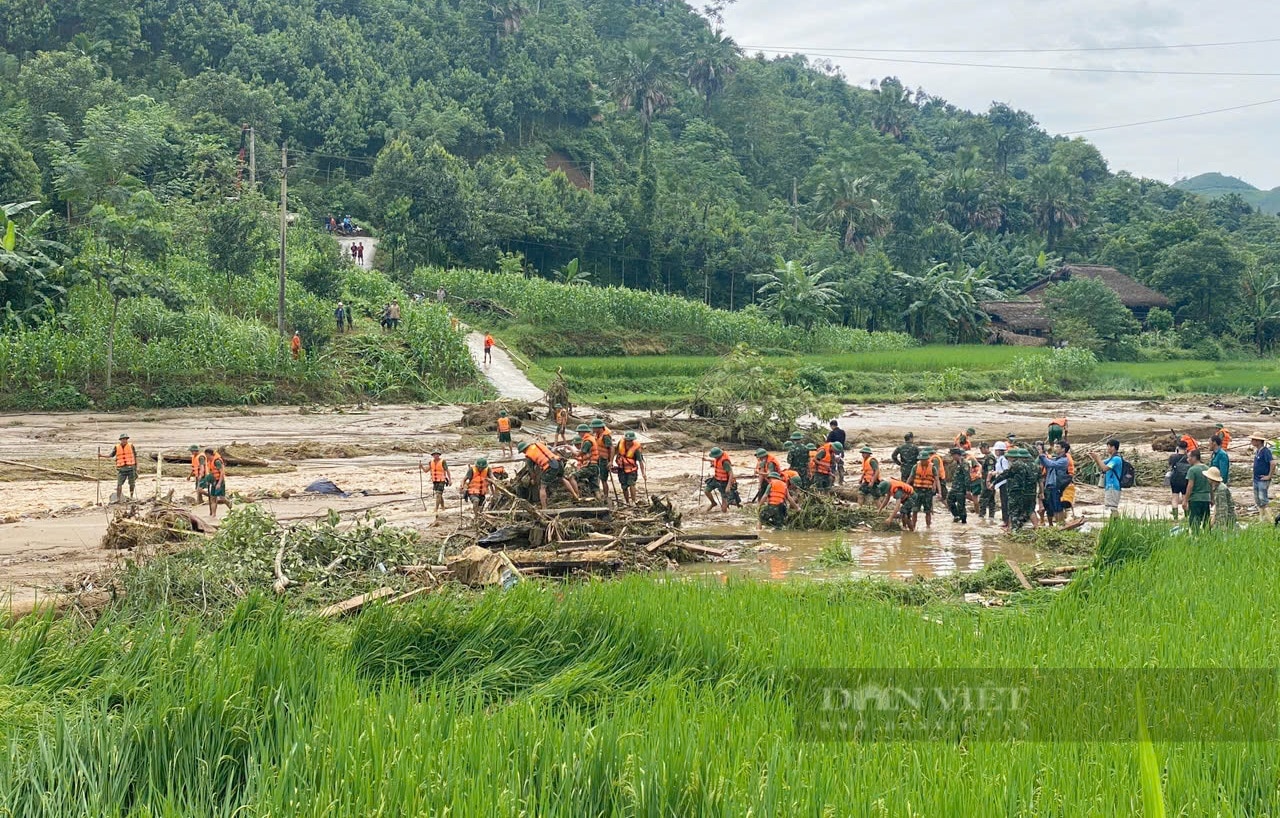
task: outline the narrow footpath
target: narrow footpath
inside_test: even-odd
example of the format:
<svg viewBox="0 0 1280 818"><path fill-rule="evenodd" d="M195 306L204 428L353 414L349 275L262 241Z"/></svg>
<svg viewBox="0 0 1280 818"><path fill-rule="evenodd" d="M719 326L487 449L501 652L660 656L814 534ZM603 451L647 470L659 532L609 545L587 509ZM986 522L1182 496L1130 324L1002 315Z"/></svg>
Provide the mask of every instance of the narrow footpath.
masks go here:
<svg viewBox="0 0 1280 818"><path fill-rule="evenodd" d="M467 336L467 343L476 366L494 386L501 397L534 402L542 401L545 397L545 392L532 383L515 363L507 352L495 345L492 350L492 361L488 364L483 363L484 334L479 332L470 332Z"/></svg>

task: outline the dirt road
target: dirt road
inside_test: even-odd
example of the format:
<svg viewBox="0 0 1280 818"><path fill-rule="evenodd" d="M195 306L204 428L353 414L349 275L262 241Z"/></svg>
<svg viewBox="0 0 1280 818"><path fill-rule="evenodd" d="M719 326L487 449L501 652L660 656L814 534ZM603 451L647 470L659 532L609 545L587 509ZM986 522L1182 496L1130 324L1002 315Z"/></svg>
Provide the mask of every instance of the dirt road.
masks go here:
<svg viewBox="0 0 1280 818"><path fill-rule="evenodd" d="M158 450L185 454L190 445L229 445L250 455L260 450L279 467L271 473L229 469L230 492L257 500L279 516L304 517L377 505L376 512L395 522L428 530L450 530L457 525L458 494L447 495L451 510L438 521L420 506L419 453L441 448L460 482L466 463L479 456L498 457L495 435L453 426L462 414L456 406L378 406L301 410L297 407L152 410L114 415L100 413L0 415L0 459L48 465L101 477L101 497L104 501L114 487L114 467L94 455L109 450L122 430L129 432L143 460L138 496L155 496L157 486L149 456ZM0 467L0 525L0 591L21 607L82 577L105 571L115 557L97 547L108 520L93 480L76 480ZM944 443L965 426L975 426L981 440L1014 433L1028 440L1042 435L1048 418L1065 411L1060 403L980 403L927 406L858 406L840 418L851 443L869 442L883 460L908 428L923 442ZM1073 439L1090 442L1114 433L1139 450L1153 433L1177 427L1206 440L1214 422L1226 422L1238 442L1255 430L1280 437L1280 420L1243 407L1212 409L1199 405L1098 402L1066 406ZM859 541L859 567L866 571L929 573L977 569L991 553L996 530L985 526L953 527L947 519L927 535ZM650 492L668 494L686 509L686 525L749 525L753 507L724 517L707 514L699 490L699 444L678 433L654 432L646 450ZM1158 514L1164 489L1152 487L1126 494L1126 514ZM353 495L345 498L308 495L271 499L286 492L298 493L318 479L329 479ZM159 482L160 492L188 498L192 488L181 467L172 467ZM495 354L494 364L511 394L536 398L530 391L516 392L509 384L526 383L510 361ZM769 569L802 570L810 550L798 546L790 557L772 555ZM749 451L729 449L741 474L749 475L753 461ZM1101 503L1098 489L1081 487L1082 502ZM608 419L643 418L648 412L618 412ZM1232 453L1234 463L1247 464L1247 453L1237 446ZM1087 516L1100 516L1101 506L1085 506ZM742 490L746 500L754 493L746 479ZM1247 492L1233 479L1241 503Z"/></svg>
<svg viewBox="0 0 1280 818"><path fill-rule="evenodd" d="M367 270L373 268L378 239L370 237L339 237L338 241L342 255L346 259L351 259L351 245L363 243L364 247L362 260L352 262Z"/></svg>

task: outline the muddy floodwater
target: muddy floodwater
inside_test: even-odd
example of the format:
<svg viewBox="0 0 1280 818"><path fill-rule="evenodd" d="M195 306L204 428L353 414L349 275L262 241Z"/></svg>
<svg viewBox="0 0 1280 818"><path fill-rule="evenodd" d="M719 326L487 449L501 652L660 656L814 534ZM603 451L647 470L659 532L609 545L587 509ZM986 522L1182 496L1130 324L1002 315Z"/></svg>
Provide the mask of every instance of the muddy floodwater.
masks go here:
<svg viewBox="0 0 1280 818"><path fill-rule="evenodd" d="M975 572L1003 557L1024 564L1037 562L1042 556L1032 548L1013 542L1003 536L998 523L977 522L975 516L967 526L935 519L934 529L914 532L871 531L864 529L843 532L761 531L757 547L745 549L737 561L726 563L697 563L684 566L679 570L685 575L736 576L770 580L783 580L795 577L832 578L879 575L907 578L914 576L932 577ZM852 562L834 565L820 564L819 555L832 546L847 549Z"/></svg>

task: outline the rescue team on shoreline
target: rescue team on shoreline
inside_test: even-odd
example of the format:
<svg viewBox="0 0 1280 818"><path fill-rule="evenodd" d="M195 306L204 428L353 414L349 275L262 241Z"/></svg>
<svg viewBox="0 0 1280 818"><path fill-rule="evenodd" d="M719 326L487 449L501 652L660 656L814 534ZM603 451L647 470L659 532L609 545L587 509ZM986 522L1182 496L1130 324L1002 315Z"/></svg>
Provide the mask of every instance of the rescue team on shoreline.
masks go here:
<svg viewBox="0 0 1280 818"><path fill-rule="evenodd" d="M1085 521L1074 513L1076 462L1068 436L1068 418L1050 420L1044 440L1022 447L1013 434L993 444L976 440L976 429L966 428L943 453L931 446L918 447L911 432L891 454L899 479L886 475L869 445L860 447L859 501L882 510L894 505L886 521L899 520L905 530L915 531L923 514L926 529L932 527L935 497L943 501L955 524L968 524L970 512L993 522L998 508L1004 529L1045 526L1077 527ZM641 445L630 431L618 445L601 417L578 426L574 452L577 469L570 480L563 459L568 412L562 405L555 406L556 448L539 441L516 446L538 481L540 503L546 508L549 488L561 485L576 501L588 494L598 501L608 500L615 473L622 503L635 504L637 475L645 476ZM844 482L845 433L835 419L823 444L805 443L805 433L795 431L786 443L786 467L765 448L755 450L757 491L750 502L759 504L761 525L783 526L799 491L827 492ZM1209 525L1235 526L1234 508L1228 487L1230 432L1220 424L1210 442L1212 459L1203 464L1197 441L1183 434L1167 478L1173 492L1175 519L1181 509L1194 530ZM1113 516L1119 513L1122 491L1134 485L1134 466L1120 455L1120 442L1114 438L1106 443L1106 455L1089 452L1100 476L1106 510ZM712 511L743 505L731 457L717 446L701 459L712 471L700 487ZM1254 448L1254 497L1257 508L1266 508L1275 461L1261 433L1250 438ZM488 495L494 472L483 457L468 468L461 493L480 510ZM437 451L423 470L431 472L437 510L444 508L444 490L452 483L448 468ZM498 441L506 455L512 453L511 423L504 410L497 419ZM1175 468L1174 460L1181 456L1187 469Z"/></svg>
<svg viewBox="0 0 1280 818"><path fill-rule="evenodd" d="M976 440L973 427L958 434L944 455L932 446L918 447L910 431L889 456L901 479L886 476L870 445L860 447L859 500L880 510L894 504L886 521L899 520L905 530L915 531L923 513L926 529L932 526L935 498L943 498L954 523L967 524L970 510L993 522L998 507L1004 529L1045 526L1077 527L1084 520L1074 515L1076 466L1065 417L1050 421L1045 439L1028 448L1017 444L1015 434L992 444ZM600 416L576 427L577 439L567 438L568 410L558 403L553 412L557 432L553 446L538 440L513 445L537 483L540 505L547 508L550 489L560 486L577 502L586 494L598 501L609 501L611 488L623 504L637 504L637 483L648 480L641 444L630 430L618 441ZM755 450L757 490L751 502L759 504L761 525L783 526L799 491L828 492L844 481L845 433L835 419L823 444L805 443L805 434L796 430L785 443L786 467L765 448ZM1205 463L1198 442L1187 433L1180 436L1166 476L1174 519L1182 512L1197 531L1210 523L1228 528L1235 525L1234 505L1228 488L1230 432L1218 423ZM191 445L191 480L195 481L197 502L208 499L210 516L216 517L218 505L231 506L226 489L226 463L220 451ZM743 505L731 457L717 446L701 460L712 469L701 488L713 511ZM1118 514L1122 491L1134 485L1134 465L1120 456L1120 441L1110 439L1105 457L1090 451L1104 488L1104 505L1112 516ZM1262 433L1253 433L1250 440L1253 451L1253 500L1258 511L1267 507L1277 460ZM496 479L505 479L505 470L482 457L467 468L460 494L480 513ZM116 498L121 499L126 482L133 500L138 475L136 450L127 434L122 434L117 445L99 458L114 459L117 470ZM421 469L432 481L436 512L445 509L444 492L453 482L450 469L438 449ZM512 421L504 409L496 420L498 444L506 456L513 457ZM565 468L565 458L572 455L577 467L571 479Z"/></svg>

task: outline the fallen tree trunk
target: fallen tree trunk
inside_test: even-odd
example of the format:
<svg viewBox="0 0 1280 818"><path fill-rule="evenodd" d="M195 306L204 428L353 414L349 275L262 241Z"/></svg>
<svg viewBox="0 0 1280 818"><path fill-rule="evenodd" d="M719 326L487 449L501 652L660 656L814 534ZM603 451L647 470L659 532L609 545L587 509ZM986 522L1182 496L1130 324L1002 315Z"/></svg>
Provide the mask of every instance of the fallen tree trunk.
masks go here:
<svg viewBox="0 0 1280 818"><path fill-rule="evenodd" d="M392 587L383 587L374 591L354 597L344 601L329 606L320 611L319 616L323 618L332 618L357 611L367 604L397 594Z"/></svg>

